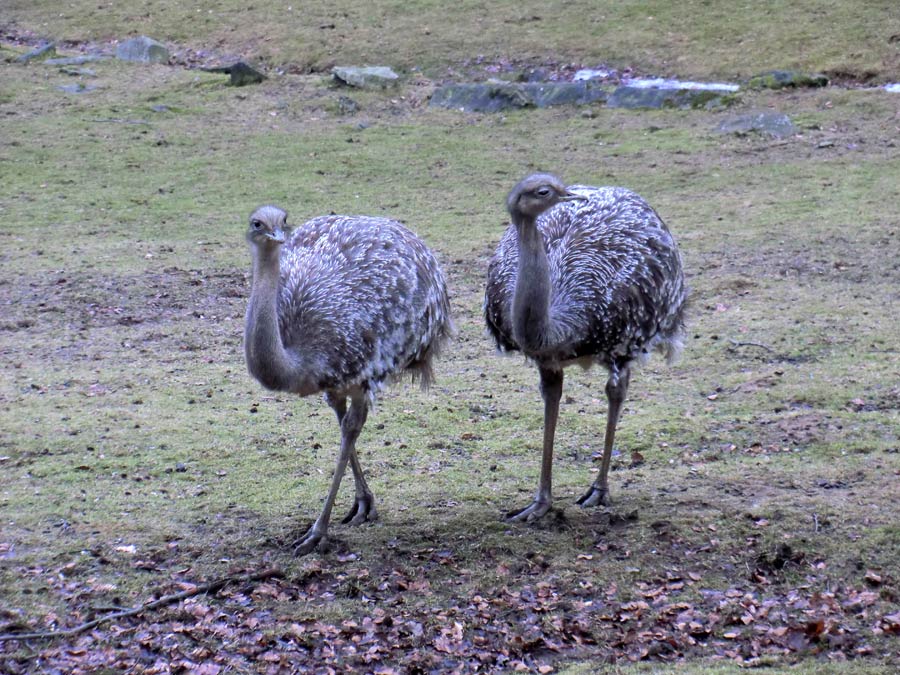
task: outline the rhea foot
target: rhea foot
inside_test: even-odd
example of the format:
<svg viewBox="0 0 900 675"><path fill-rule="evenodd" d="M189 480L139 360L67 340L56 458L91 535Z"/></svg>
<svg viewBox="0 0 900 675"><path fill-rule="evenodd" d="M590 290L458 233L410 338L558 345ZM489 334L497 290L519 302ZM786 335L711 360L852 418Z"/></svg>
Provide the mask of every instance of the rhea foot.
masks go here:
<svg viewBox="0 0 900 675"><path fill-rule="evenodd" d="M584 508L596 506L610 506L611 504L608 487L605 486L601 487L595 484L583 495L575 502Z"/></svg>
<svg viewBox="0 0 900 675"><path fill-rule="evenodd" d="M356 497L353 505L348 513L341 521L343 524L358 525L364 522L377 520L377 512L374 505L374 497L370 492Z"/></svg>
<svg viewBox="0 0 900 675"><path fill-rule="evenodd" d="M550 500L535 499L532 503L520 510L509 511L506 515L506 520L511 521L525 521L530 522L541 518L550 510L551 504Z"/></svg>
<svg viewBox="0 0 900 675"><path fill-rule="evenodd" d="M315 524L295 543L293 553L295 557L303 556L313 551L318 547L324 547L327 540L326 532L318 529Z"/></svg>

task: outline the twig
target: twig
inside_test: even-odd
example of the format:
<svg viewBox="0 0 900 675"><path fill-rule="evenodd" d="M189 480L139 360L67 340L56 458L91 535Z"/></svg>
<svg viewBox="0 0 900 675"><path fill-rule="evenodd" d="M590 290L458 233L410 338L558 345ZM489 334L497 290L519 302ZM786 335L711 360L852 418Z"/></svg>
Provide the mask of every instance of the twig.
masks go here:
<svg viewBox="0 0 900 675"><path fill-rule="evenodd" d="M729 339L729 342L733 345L737 347L749 346L761 348L765 350L770 352L774 352L774 349L767 345L761 343L753 342L745 342L737 341L733 339Z"/></svg>
<svg viewBox="0 0 900 675"><path fill-rule="evenodd" d="M10 634L0 634L0 642L14 640L49 639L60 637L70 637L110 621L140 614L148 610L163 606L204 593L212 593L216 592L229 583L259 581L271 578L283 578L283 572L275 567L257 573L224 577L182 592L162 596L156 600L128 609L109 614L68 629L45 632Z"/></svg>

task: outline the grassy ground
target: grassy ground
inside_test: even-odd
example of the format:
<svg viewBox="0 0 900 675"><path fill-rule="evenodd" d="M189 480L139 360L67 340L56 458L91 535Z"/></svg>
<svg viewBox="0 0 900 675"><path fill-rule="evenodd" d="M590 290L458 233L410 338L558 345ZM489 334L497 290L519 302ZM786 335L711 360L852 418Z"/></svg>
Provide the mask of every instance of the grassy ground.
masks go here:
<svg viewBox="0 0 900 675"><path fill-rule="evenodd" d="M900 441L897 314L898 98L883 91L827 90L744 94L736 112L777 109L792 115L801 133L783 141L715 133L725 112L553 109L481 117L427 109L428 82L420 77L388 95L337 90L318 75L287 74L241 90L227 87L222 76L163 66L141 67L105 62L80 79L49 66L0 64L0 173L0 347L7 375L0 384L0 632L57 628L232 572L277 566L285 577L171 606L96 633L48 644L0 642L2 668L151 672L157 661L213 662L249 673L312 664L377 672L525 670L639 672L681 672L735 672L728 662L812 672L888 672L898 658L896 608L900 545L895 499ZM438 385L426 395L405 384L387 391L363 433L360 451L383 518L362 528L334 527L335 551L294 560L289 545L317 512L331 475L338 435L330 410L319 401L267 394L245 374L240 347L250 259L242 237L248 212L266 200L286 206L295 221L328 211L393 215L431 243L449 275L459 336L438 367ZM507 525L501 514L527 501L536 486L541 422L536 373L518 358L497 358L482 331L480 304L486 260L504 228L503 198L516 179L540 167L574 182L628 185L651 200L680 240L692 289L688 349L674 368L652 361L634 377L611 477L613 509L582 511L571 503L593 479L605 408L602 372L568 372L554 475L558 511L536 526ZM38 3L13 3L3 19L36 32L71 39L106 39L128 30L294 64L298 69L361 58L399 21L427 25L442 45L432 61L459 64L477 43L494 55L627 61L627 31L592 22L610 41L609 58L573 28L577 2L509 37L505 22L533 11L500 7L486 19L484 34L445 35L429 3L402 16L387 2L365 20L351 5L322 16L350 25L327 55L301 32L279 41L290 26L267 2L243 11L247 22L208 13L185 29L187 8L164 13L119 2L101 14L95 3L69 3L62 17ZM769 19L786 30L753 33L767 43L758 56L700 35L681 14L635 42L634 64L691 76L738 76L781 64L897 77L889 20L880 21L851 51L855 26L874 25L878 4L833 3L833 16L858 15L804 50L802 13L813 3L784 3ZM409 67L427 51L422 36L404 29L396 64ZM361 112L339 115L338 97L350 94ZM74 95L57 88L79 80L97 89ZM712 10L694 13L713 25L727 20ZM470 18L481 10L464 2L452 10ZM305 16L303 31L319 24L314 7ZM613 10L633 19L634 3Z"/></svg>
<svg viewBox="0 0 900 675"><path fill-rule="evenodd" d="M71 0L63 7L25 0L7 0L2 21L56 39L110 41L126 35L150 34L196 50L218 49L303 71L353 63L380 63L389 52L393 67L440 74L464 62L509 60L535 63L548 59L636 68L653 74L698 77L747 77L771 68L797 68L822 71L838 78L900 80L900 15L893 0L869 0L863 3L840 0L779 0L762 6L746 2L631 0L600 4L586 0L552 3L529 0L497 0L489 6L469 0L450 4L433 0L377 0L363 4L351 0L293 3L221 1L212 6L201 3L172 3L161 0L98 3L94 0Z"/></svg>

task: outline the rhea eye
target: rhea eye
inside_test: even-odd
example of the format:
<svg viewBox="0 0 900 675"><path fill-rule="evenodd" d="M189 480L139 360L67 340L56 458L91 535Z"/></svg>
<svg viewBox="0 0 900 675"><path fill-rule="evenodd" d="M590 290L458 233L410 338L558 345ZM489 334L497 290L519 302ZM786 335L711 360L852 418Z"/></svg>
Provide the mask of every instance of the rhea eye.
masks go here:
<svg viewBox="0 0 900 675"><path fill-rule="evenodd" d="M255 220L255 219L251 221L251 227L255 230L257 230L262 229L263 225L261 221L259 220Z"/></svg>
<svg viewBox="0 0 900 675"><path fill-rule="evenodd" d="M550 188L546 186L542 186L536 190L536 194L541 197L548 197L551 193Z"/></svg>

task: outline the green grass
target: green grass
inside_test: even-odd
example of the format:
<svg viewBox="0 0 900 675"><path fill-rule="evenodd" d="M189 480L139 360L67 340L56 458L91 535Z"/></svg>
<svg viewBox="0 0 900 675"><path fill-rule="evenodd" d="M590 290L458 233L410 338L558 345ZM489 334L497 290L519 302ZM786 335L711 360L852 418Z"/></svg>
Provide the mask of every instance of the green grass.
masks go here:
<svg viewBox="0 0 900 675"><path fill-rule="evenodd" d="M179 68L93 63L95 90L73 96L56 88L74 80L51 66L0 64L0 174L0 350L8 367L0 386L0 629L18 621L39 629L52 613L71 626L99 605L138 603L184 579L194 583L236 570L275 565L285 570L284 597L208 598L239 621L269 611L266 630L280 638L291 623L362 621L376 607L424 626L420 647L430 654L442 627L459 621L470 639L484 628L467 608L484 597L489 625L517 631L530 620L508 598L544 583L561 603L540 617L573 617L584 597L609 598L612 608L642 598L647 586L676 573L690 581L670 598L718 612L702 592L741 588L787 613L776 625L804 625L810 617L788 601L792 590L808 601L836 592L839 608L865 590L874 597L862 610L833 610L857 643L816 643L788 654L753 654L751 635L739 639L747 662L778 672L886 672L897 657L894 638L872 630L895 606L900 558L894 501L898 439L896 219L888 206L900 201L900 164L895 155L896 96L882 91L839 90L744 94L736 112L775 108L790 114L803 133L784 141L726 136L714 131L726 112L551 109L469 116L425 107L429 84L414 81L389 94L338 90L319 75L277 74L259 86L234 90L223 77ZM228 14L117 3L101 11L96 4L12 3L3 20L55 38L100 40L134 31L304 68L365 60L387 34L403 36L392 52L399 67L461 64L471 52L615 62L692 77L744 75L778 65L859 73L876 67L878 79L896 79L887 6L835 3L824 8L844 30L823 31L813 46L806 32L821 3L777 4L770 11L771 30L753 30L750 5L729 16L714 3L698 13L623 2L602 10L589 31L574 30L581 3L566 5L552 18L509 24L546 8L502 4L471 27L480 6L466 2L446 10L466 18L439 32L436 6L378 4L367 18L354 5L312 6L299 28L266 2ZM262 202L279 203L298 221L328 211L394 215L432 245L449 277L459 336L437 366L438 384L427 394L406 383L384 392L362 435L359 448L382 519L359 529L333 524L337 552L295 560L289 546L320 509L335 459L338 429L327 405L264 391L245 374L241 345L250 258L242 237L248 213ZM480 314L486 261L506 225L502 201L514 181L533 169L553 170L572 182L627 185L644 195L666 219L681 244L692 291L686 351L672 368L653 360L636 374L623 417L611 477L614 506L608 514L572 505L593 478L605 411L602 372L567 371L554 471L557 513L536 526L508 526L501 514L529 500L537 481L541 425L536 373L518 357L498 358L483 332ZM596 621L585 645L516 654L561 673L599 672L621 630L648 630L648 623ZM693 646L683 662L609 666L609 672L733 672L733 666L708 660L730 650L719 625L705 645ZM748 575L785 543L802 556L758 581ZM147 623L181 620L176 606L123 628L133 632ZM336 101L344 94L359 100L361 112L342 117ZM41 652L50 662L81 643L60 641ZM0 657L24 663L26 649L3 642ZM344 485L334 516L343 515L351 489ZM830 652L855 659L829 666ZM399 29L415 23L433 34Z"/></svg>

